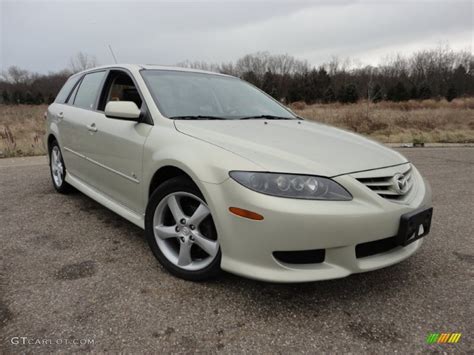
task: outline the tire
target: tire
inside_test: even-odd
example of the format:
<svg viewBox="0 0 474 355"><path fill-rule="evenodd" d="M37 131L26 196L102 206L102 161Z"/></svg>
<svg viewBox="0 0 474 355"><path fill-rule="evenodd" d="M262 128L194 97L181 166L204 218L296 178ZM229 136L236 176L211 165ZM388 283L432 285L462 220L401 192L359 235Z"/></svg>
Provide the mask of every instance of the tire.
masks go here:
<svg viewBox="0 0 474 355"><path fill-rule="evenodd" d="M162 184L152 193L146 210L145 223L145 232L148 243L153 253L164 268L172 274L183 279L193 281L200 281L215 278L220 272L221 251L217 239L217 233L212 216L203 196L195 184L189 179L185 177L177 177L166 181Z"/></svg>
<svg viewBox="0 0 474 355"><path fill-rule="evenodd" d="M65 180L66 174L66 169L60 148L57 141L53 141L49 148L49 160L50 172L53 185L57 192L64 194L68 194L73 190L72 186L68 184Z"/></svg>

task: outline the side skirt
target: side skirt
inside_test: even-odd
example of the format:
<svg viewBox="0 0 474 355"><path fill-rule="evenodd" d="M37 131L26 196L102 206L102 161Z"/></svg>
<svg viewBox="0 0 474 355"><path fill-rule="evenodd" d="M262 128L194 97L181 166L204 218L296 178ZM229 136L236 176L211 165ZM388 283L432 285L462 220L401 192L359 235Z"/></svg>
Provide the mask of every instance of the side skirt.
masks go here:
<svg viewBox="0 0 474 355"><path fill-rule="evenodd" d="M131 210L107 196L97 190L84 182L78 178L66 171L66 176L65 180L71 185L86 195L114 212L132 223L143 229L144 229L144 216L137 213Z"/></svg>

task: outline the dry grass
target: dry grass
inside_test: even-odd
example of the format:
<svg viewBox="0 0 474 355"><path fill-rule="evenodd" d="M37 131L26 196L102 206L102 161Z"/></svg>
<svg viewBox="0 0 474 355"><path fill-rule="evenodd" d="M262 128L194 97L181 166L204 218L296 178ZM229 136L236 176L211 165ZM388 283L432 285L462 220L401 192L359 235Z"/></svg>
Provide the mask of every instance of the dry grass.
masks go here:
<svg viewBox="0 0 474 355"><path fill-rule="evenodd" d="M5 105L0 105L0 157L28 156L45 154L42 140L43 138L45 127L44 112L48 109L46 105L33 106L27 105L17 105L13 106Z"/></svg>
<svg viewBox="0 0 474 355"><path fill-rule="evenodd" d="M407 143L417 142L444 143L474 143L474 98L452 100L452 102L431 100L419 101L410 101L401 103L385 102L370 104L367 112L367 102L348 105L336 104L317 104L308 106L300 102L291 105L292 109L298 114L306 118L329 124L359 133L376 139L382 142ZM47 105L35 106L22 105L14 106L0 105L0 157L24 156L45 154L42 141L45 125L43 114L47 110Z"/></svg>
<svg viewBox="0 0 474 355"><path fill-rule="evenodd" d="M317 104L308 106L300 102L290 105L295 112L303 117L356 132L368 136L385 143L410 143L414 142L445 143L474 143L474 98L466 98L451 101L441 100L410 101L398 103L390 102L381 102L367 106L367 102L360 102L356 104L345 105L341 104Z"/></svg>

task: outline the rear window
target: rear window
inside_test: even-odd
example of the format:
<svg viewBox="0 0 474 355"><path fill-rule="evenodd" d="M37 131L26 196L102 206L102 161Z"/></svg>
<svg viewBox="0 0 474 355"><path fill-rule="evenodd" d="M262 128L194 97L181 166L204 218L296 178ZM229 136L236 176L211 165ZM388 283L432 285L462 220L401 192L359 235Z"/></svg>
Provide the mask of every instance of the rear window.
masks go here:
<svg viewBox="0 0 474 355"><path fill-rule="evenodd" d="M95 104L97 100L98 94L105 74L105 70L100 72L96 72L89 74L85 75L80 85L74 100L74 106L75 106L87 109L94 109Z"/></svg>
<svg viewBox="0 0 474 355"><path fill-rule="evenodd" d="M75 77L70 77L63 86L60 91L56 97L55 102L58 103L65 103L71 91L75 85L79 80L81 76L73 76Z"/></svg>

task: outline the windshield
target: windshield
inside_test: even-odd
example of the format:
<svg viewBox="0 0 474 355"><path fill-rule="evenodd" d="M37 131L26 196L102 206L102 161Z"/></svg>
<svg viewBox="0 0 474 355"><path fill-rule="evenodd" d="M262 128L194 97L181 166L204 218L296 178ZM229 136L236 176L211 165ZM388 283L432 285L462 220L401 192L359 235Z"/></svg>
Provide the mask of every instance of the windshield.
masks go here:
<svg viewBox="0 0 474 355"><path fill-rule="evenodd" d="M295 119L294 115L277 102L253 86L237 78L204 73L184 72L165 70L143 70L141 72L162 114L169 118L182 119L263 119L267 118L274 119Z"/></svg>

